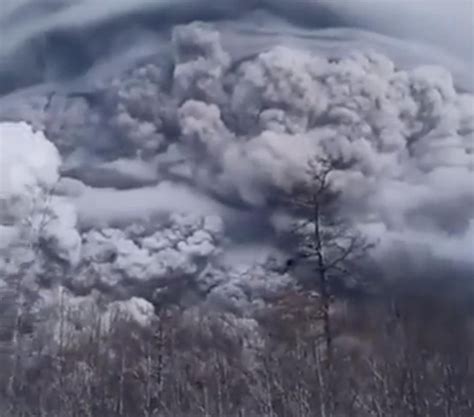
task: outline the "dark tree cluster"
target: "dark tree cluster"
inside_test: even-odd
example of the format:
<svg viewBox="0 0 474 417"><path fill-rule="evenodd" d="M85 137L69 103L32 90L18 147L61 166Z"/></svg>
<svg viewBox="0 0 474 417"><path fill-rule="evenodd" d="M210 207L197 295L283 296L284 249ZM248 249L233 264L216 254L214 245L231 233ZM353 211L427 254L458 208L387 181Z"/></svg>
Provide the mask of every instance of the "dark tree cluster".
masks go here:
<svg viewBox="0 0 474 417"><path fill-rule="evenodd" d="M152 326L145 328L118 316L106 334L97 326L90 326L79 341L64 340L53 354L46 348L51 341L41 339L40 335L29 336L28 350L17 364L14 384L2 365L0 413L3 417L288 417L387 417L471 417L474 413L474 341L472 336L473 316L469 313L469 300L464 296L454 304L444 296L436 297L419 293L401 293L391 301L397 304L397 313L386 299L338 299L331 304L332 354L328 355L324 325L324 306L319 298L307 292L287 293L272 304L255 313L253 322L257 327L246 327L232 315L201 307L186 311L169 308L158 313Z"/></svg>

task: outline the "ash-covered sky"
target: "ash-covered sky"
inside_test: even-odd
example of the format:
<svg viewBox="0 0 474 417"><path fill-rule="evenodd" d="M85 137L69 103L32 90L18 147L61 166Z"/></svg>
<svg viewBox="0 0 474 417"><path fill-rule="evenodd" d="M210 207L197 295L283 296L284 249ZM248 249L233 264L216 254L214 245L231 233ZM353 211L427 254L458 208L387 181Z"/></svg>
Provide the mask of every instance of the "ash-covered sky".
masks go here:
<svg viewBox="0 0 474 417"><path fill-rule="evenodd" d="M343 1L313 0L225 0L218 2L207 0L106 0L98 2L91 0L8 0L0 12L2 44L0 50L0 91L7 92L24 85L78 76L98 64L105 64L121 55L125 60L167 49L167 35L174 25L195 20L211 21L219 25L231 54L238 56L254 53L277 43L295 44L330 54L343 54L350 48L371 46L384 50L406 66L415 63L441 63L453 71L462 85L473 88L473 0L400 0L365 0ZM118 69L116 61L110 68Z"/></svg>
<svg viewBox="0 0 474 417"><path fill-rule="evenodd" d="M334 185L344 192L343 211L364 234L377 241L380 260L388 253L403 253L426 263L420 273L433 274L429 258L471 271L474 240L474 125L472 9L471 1L315 1L304 0L190 1L103 1L7 1L0 13L2 41L0 48L0 152L2 214L1 218L2 248L14 247L19 265L25 258L17 242L36 238L47 251L31 270L39 277L59 275L68 288L81 294L97 289L119 299L137 295L156 300L173 282L217 301L241 305L286 286L292 278L278 266L288 254L288 243L280 240L293 215L286 206L275 203L306 178L307 161L316 155L342 160L347 168L334 175ZM1 263L2 271L15 270L14 264Z"/></svg>

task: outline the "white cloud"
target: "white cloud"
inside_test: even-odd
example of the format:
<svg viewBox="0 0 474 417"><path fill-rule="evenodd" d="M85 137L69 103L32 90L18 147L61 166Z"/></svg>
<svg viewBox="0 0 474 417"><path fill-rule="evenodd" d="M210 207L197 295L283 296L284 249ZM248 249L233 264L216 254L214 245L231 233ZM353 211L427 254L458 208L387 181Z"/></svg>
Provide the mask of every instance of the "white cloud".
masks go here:
<svg viewBox="0 0 474 417"><path fill-rule="evenodd" d="M17 197L26 197L35 193L35 190L52 188L59 178L58 171L60 164L60 155L54 145L46 139L43 133L33 131L31 127L25 123L0 123L0 195L1 199L13 199Z"/></svg>
<svg viewBox="0 0 474 417"><path fill-rule="evenodd" d="M222 211L221 205L208 197L189 187L180 184L164 181L160 185L126 190L121 190L106 188L86 188L79 197L73 200L77 208L81 222L85 225L94 225L121 224L139 219L145 219L161 213L167 213L178 211L191 212L204 215L218 213Z"/></svg>
<svg viewBox="0 0 474 417"><path fill-rule="evenodd" d="M27 123L0 123L0 195L1 213L0 222L17 229L16 234L17 238L26 240L25 244L29 246L41 240L61 259L75 265L79 260L80 238L76 228L76 216L75 209L65 199L52 195L59 178L60 156L55 146L47 140L43 133L34 131ZM11 230L7 235L12 236ZM7 233L7 228L2 230Z"/></svg>

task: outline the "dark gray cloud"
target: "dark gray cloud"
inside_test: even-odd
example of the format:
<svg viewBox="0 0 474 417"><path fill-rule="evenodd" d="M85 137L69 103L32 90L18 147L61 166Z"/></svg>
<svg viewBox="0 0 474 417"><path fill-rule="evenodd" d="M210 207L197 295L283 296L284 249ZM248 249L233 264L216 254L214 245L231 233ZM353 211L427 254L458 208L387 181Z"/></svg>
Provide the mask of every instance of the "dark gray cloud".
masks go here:
<svg viewBox="0 0 474 417"><path fill-rule="evenodd" d="M105 6L85 1L23 16L17 9L18 25L7 26L8 40L2 57L20 57L1 63L11 93L0 99L0 119L15 122L1 125L2 202L14 218L2 219L1 231L9 242L39 241L46 251L31 271L41 277L55 277L70 289L84 294L97 289L118 299L134 295L158 300L174 283L220 303L227 298L232 305L249 305L271 292L284 287L291 281L283 265L289 244L279 240L294 219L286 206L275 204L307 178L307 161L320 154L345 162L346 169L334 174L333 185L344 192L344 211L363 233L380 242L376 255L390 273L396 268L385 261L400 246L415 257L426 252L419 262L429 264L431 259L469 266L474 242L473 138L474 126L474 97L459 90L456 76L446 69L414 63L431 64L430 48L403 50L411 43L352 28L323 28L342 25L349 12L318 3L301 19L307 3L225 2L220 7L203 1L199 12L184 2L121 1ZM394 60L398 53L413 54L418 51L417 60ZM21 268L25 247L13 257ZM0 270L13 271L16 266L1 261ZM179 25L196 18L215 22ZM37 134L20 121L26 121L46 135ZM24 73L14 68L21 63Z"/></svg>
<svg viewBox="0 0 474 417"><path fill-rule="evenodd" d="M463 83L472 87L472 78L467 75L473 64L472 49L472 33L468 0L461 0L452 5L440 2L426 4L388 1L381 5L369 0L349 2L309 1L226 0L218 2L207 0L138 0L103 1L99 3L89 0L71 2L64 0L50 1L43 0L33 1L13 0L0 14L2 29L2 44L0 50L0 93L8 93L24 86L53 81L66 81L82 75L104 61L116 60L118 56L126 57L129 47L147 54L166 49L170 31L173 26L197 20L214 22L230 29L225 41L235 46L235 55L252 53L258 44L262 49L280 42L283 38L307 46L336 51L339 47L343 50L358 42L389 50L392 54L411 63L418 60L421 53L429 61L445 63L462 78ZM242 48L250 32L253 40ZM456 23L456 31L450 30L453 19ZM155 43L155 48L149 48L150 42Z"/></svg>

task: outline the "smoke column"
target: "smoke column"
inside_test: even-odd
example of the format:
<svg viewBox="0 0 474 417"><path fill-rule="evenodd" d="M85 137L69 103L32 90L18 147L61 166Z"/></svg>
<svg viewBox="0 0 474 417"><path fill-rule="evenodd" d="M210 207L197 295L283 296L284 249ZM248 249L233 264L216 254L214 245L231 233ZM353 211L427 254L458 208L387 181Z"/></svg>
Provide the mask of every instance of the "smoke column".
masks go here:
<svg viewBox="0 0 474 417"><path fill-rule="evenodd" d="M5 278L17 272L31 259L32 284L45 305L51 300L51 281L67 289L73 298L99 292L114 300L122 300L141 321L151 310L143 298L156 303L178 287L186 302L202 297L239 310L291 284L292 278L282 267L289 248L279 239L294 219L288 207L274 203L305 179L307 162L315 155L341 160L347 168L338 172L334 183L344 194L344 211L364 234L378 243L376 256L389 275L397 275L400 267L385 260L396 253L412 259L422 275L435 274L434 259L459 274L471 275L474 238L473 140L474 116L472 38L471 3L386 2L272 1L143 1L9 1L1 10L0 85L1 250L11 254L0 263Z"/></svg>

